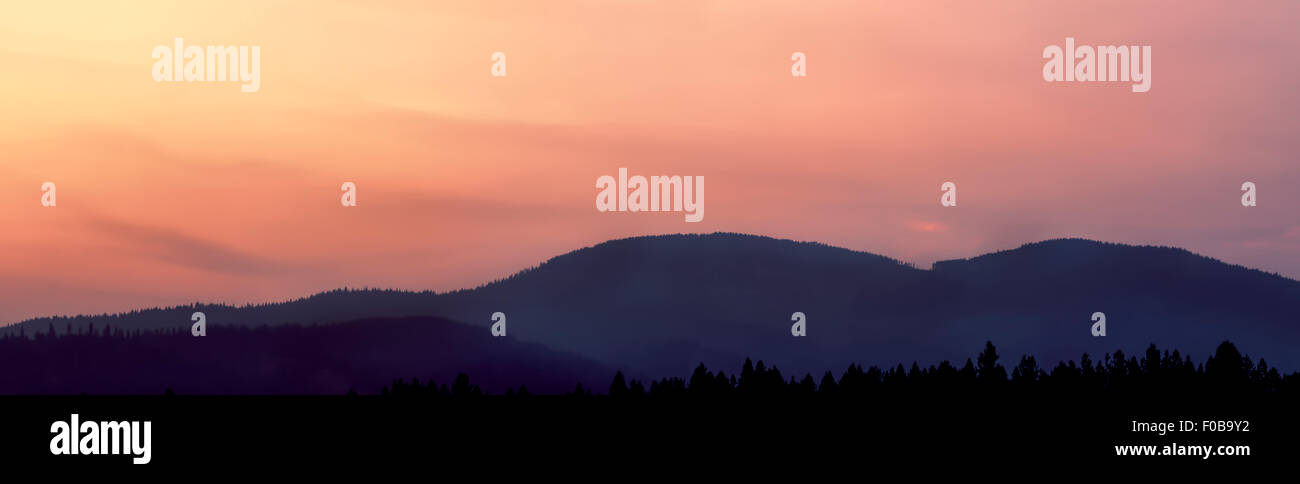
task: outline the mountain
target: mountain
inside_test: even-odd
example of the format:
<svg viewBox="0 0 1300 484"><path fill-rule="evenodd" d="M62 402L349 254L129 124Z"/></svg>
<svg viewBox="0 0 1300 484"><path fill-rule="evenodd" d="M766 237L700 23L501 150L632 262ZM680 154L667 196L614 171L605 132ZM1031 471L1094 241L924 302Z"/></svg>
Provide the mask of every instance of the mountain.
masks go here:
<svg viewBox="0 0 1300 484"><path fill-rule="evenodd" d="M573 389L578 382L604 382L614 370L587 359L549 349L539 344L521 342L509 337L497 338L477 328L431 316L387 319L370 319L323 326L282 325L273 327L212 326L204 337L192 337L189 329L128 335L99 326L92 334L59 335L55 338L39 336L32 340L13 338L0 339L0 366L11 370L0 373L0 394L161 394L166 388L180 394L342 394L350 389L362 393L377 393L396 378L433 380L451 387L459 371L470 375L470 383L497 394L524 384L533 393L562 393Z"/></svg>
<svg viewBox="0 0 1300 484"><path fill-rule="evenodd" d="M749 356L779 366L786 375L844 369L851 362L882 365L950 359L959 365L989 339L1006 355L1034 354L1044 367L1088 352L1096 358L1119 347L1134 355L1151 343L1203 357L1224 340L1232 340L1286 371L1300 368L1300 355L1292 350L1300 340L1300 324L1294 315L1300 299L1300 282L1203 257L1176 248L1122 245L1078 239L1049 240L975 258L940 262L925 271L886 257L819 244L737 234L647 236L610 241L553 258L539 266L478 288L440 294L393 291L334 291L287 303L252 307L187 306L112 316L40 319L19 323L28 336L53 324L59 331L93 322L128 328L188 327L190 312L204 310L210 325L321 324L376 317L435 315L478 326L485 335L493 312L505 312L509 336L576 354L643 378L687 374L699 361L726 369ZM807 314L807 337L795 338L789 334L794 311ZM1098 338L1089 334L1094 311L1107 315L1107 336Z"/></svg>

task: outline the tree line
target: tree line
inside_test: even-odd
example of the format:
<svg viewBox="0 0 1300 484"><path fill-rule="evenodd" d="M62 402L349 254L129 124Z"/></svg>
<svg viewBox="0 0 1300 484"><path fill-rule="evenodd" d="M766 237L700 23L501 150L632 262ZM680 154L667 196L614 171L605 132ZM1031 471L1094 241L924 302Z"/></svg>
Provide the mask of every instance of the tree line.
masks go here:
<svg viewBox="0 0 1300 484"><path fill-rule="evenodd" d="M739 373L729 375L722 371L711 371L701 362L688 378L670 377L644 382L617 372L604 395L616 399L718 397L808 397L819 396L860 397L882 395L918 395L960 392L1087 394L1102 392L1133 394L1253 395L1274 394L1300 395L1300 373L1284 374L1261 358L1257 362L1240 352L1233 343L1224 341L1204 363L1197 363L1177 350L1160 350L1152 343L1142 355L1127 355L1120 349L1096 359L1086 353L1078 361L1062 361L1050 369L1041 368L1033 356L1023 356L1009 370L1002 363L994 343L987 342L982 352L959 368L948 361L922 368L916 361L909 368L900 364L891 368L851 364L838 378L829 370L818 379L811 374L785 377L777 367L746 359ZM461 372L450 387L428 380L396 380L381 391L382 395L456 397L488 395L470 382L468 375ZM565 396L588 397L601 394L580 383ZM526 386L507 390L506 396L529 396Z"/></svg>

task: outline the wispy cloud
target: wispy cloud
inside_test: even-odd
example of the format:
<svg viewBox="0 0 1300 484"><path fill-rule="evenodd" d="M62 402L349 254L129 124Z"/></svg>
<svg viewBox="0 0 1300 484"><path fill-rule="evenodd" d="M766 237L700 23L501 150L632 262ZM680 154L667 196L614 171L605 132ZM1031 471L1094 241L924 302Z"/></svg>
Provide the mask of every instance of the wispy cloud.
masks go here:
<svg viewBox="0 0 1300 484"><path fill-rule="evenodd" d="M122 253L134 257L158 261L202 271L240 275L253 275L277 273L293 269L292 264L259 255L164 227L140 225L100 216L87 218L82 222L94 233L102 238L101 243L115 247Z"/></svg>

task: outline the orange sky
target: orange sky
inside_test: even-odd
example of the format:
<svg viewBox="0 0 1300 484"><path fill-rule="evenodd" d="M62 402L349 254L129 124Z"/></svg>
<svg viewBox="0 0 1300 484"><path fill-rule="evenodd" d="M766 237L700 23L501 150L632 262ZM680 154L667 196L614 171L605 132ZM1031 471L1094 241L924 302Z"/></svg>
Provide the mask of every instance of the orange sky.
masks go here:
<svg viewBox="0 0 1300 484"><path fill-rule="evenodd" d="M659 233L735 231L822 242L896 257L923 265L1063 235L1181 247L1232 262L1300 278L1300 169L1296 169L1300 2L1209 2L869 1L819 2L706 1L464 2L321 1L10 2L0 9L0 297L0 324L40 315L109 312L198 301L241 303L283 300L342 286L448 290L490 281L572 249L617 237ZM699 175L707 178L705 221L688 225L680 214L598 213L593 182L621 167L641 175ZM1153 88L1137 95L1124 83L1046 83L1041 50L1070 36L1082 44L1152 45ZM151 78L151 50L177 37L192 45L256 45L261 47L261 89L245 95L235 83L159 83ZM959 207L940 208L938 187L946 180L959 184ZM1241 208L1239 186L1248 179L1259 186L1259 207ZM47 180L58 184L58 207L40 206L40 185ZM359 207L341 208L339 185L357 183ZM790 55L807 53L808 78L790 77ZM508 77L491 77L491 53L507 53Z"/></svg>

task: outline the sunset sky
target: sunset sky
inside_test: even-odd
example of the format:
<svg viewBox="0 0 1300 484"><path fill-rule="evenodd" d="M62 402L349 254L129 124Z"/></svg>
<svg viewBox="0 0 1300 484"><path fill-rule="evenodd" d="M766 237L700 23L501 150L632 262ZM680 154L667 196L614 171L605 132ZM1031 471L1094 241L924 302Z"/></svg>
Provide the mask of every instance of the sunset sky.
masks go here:
<svg viewBox="0 0 1300 484"><path fill-rule="evenodd" d="M814 241L898 258L921 265L1065 236L1171 246L1300 279L1300 91L1300 1L1237 2L847 1L429 1L405 0L6 2L0 16L0 324L43 315L110 312L195 302L255 303L291 299L343 286L449 290L488 282L568 251L614 238L651 234L728 231ZM1044 46L1064 44L1066 36L1088 45L1151 45L1153 74L1150 92L1132 93L1128 83L1047 83L1042 76ZM631 174L705 176L705 220L686 224L681 213L598 213L595 180L624 166ZM242 94L236 82L154 82L152 50L178 37L190 45L255 45L261 48L261 88ZM947 180L958 184L958 207L941 208L939 186ZM339 202L345 180L358 184L358 207L344 208ZM1242 208L1240 185L1257 183L1259 206ZM791 77L791 53L806 53L808 77ZM492 52L507 54L507 77L491 77ZM42 207L40 186L57 183L57 208Z"/></svg>

